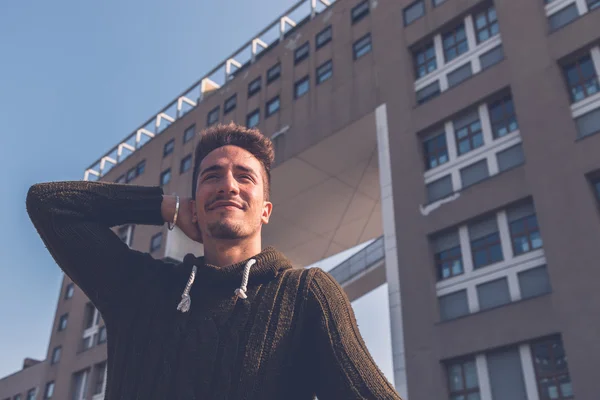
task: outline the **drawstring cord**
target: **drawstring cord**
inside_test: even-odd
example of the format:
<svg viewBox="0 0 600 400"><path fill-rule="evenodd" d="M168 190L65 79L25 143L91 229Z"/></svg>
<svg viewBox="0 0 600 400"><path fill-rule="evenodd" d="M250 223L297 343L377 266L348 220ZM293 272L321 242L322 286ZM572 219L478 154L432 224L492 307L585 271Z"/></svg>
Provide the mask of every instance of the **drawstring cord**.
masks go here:
<svg viewBox="0 0 600 400"><path fill-rule="evenodd" d="M191 298L189 294L191 288L194 282L196 276L197 268L194 264L188 280L188 281L184 290L182 294L182 298L176 309L184 313L188 312L191 306ZM250 270L251 267L256 263L256 259L250 259L246 264L244 270L242 279L242 283L240 287L236 289L234 293L241 299L247 299L247 294L246 294Z"/></svg>
<svg viewBox="0 0 600 400"><path fill-rule="evenodd" d="M246 293L249 275L250 269L256 262L256 260L254 259L250 259L246 264L244 269L242 282L241 287L235 290L235 294L241 299L247 299L247 297Z"/></svg>
<svg viewBox="0 0 600 400"><path fill-rule="evenodd" d="M191 306L191 297L189 296L189 292L194 281L196 275L197 267L194 265L183 293L181 297L183 297L178 306L176 310L180 310L183 313L188 312Z"/></svg>

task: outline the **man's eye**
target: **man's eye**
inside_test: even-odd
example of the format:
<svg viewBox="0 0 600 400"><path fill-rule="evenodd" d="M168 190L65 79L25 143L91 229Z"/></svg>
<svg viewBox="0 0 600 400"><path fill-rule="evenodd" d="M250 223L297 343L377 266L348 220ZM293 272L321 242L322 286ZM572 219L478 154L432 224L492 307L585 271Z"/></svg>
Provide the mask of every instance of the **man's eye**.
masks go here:
<svg viewBox="0 0 600 400"><path fill-rule="evenodd" d="M213 174L209 175L206 175L204 179L205 181L208 180L212 179L217 177L217 175Z"/></svg>
<svg viewBox="0 0 600 400"><path fill-rule="evenodd" d="M243 179L252 181L252 177L249 175L241 175L240 178Z"/></svg>

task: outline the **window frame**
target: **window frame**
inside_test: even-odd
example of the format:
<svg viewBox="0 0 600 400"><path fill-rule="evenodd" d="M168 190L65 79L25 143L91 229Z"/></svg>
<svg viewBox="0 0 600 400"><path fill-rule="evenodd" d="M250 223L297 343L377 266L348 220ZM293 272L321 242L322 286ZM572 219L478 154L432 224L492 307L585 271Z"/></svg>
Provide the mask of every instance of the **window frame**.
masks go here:
<svg viewBox="0 0 600 400"><path fill-rule="evenodd" d="M454 128L454 134L456 143L457 157L460 157L464 155L481 147L485 146L485 140L483 134L483 129L480 115L478 115L477 121L470 122L465 126L458 129ZM469 150L462 152L461 149L460 144L468 140L469 146ZM474 138L481 135L481 145L474 147ZM467 134L465 137L459 138L458 133L466 128L467 130ZM471 127L474 123L478 122L479 128L478 132Z"/></svg>
<svg viewBox="0 0 600 400"><path fill-rule="evenodd" d="M332 59L328 59L330 60L326 61L317 67L315 73L315 77L316 85L320 85L320 84L329 80L333 77L333 64ZM321 79L321 78L323 74L323 69L325 69L325 73L330 72L329 77L328 75L325 79ZM328 69L324 67L329 67Z"/></svg>
<svg viewBox="0 0 600 400"><path fill-rule="evenodd" d="M434 169L449 162L450 162L447 139L445 130L437 134L431 135L422 140L422 144L423 158L425 165L426 172L427 171ZM434 151L430 153L428 146L430 142L435 142L435 146ZM436 155L435 159L437 163L434 167L430 164L431 155ZM438 146L438 143L440 136L443 140L443 151L441 151L442 147ZM445 152L446 161L440 162L441 154L442 156Z"/></svg>
<svg viewBox="0 0 600 400"><path fill-rule="evenodd" d="M519 130L519 125L513 98L511 94L508 94L488 104L488 111L493 138L496 139L509 135L511 133ZM492 110L500 107L502 116L498 119L495 119L494 114ZM498 128L506 128L506 133L500 135L497 131ZM514 120L516 128L511 131L510 126ZM507 110L512 107L512 114ZM506 105L510 103L510 108Z"/></svg>
<svg viewBox="0 0 600 400"><path fill-rule="evenodd" d="M209 111L207 115L206 126L209 127L219 122L220 116L220 106L216 106L210 111ZM212 119L216 113L216 119L214 119L211 123L211 117Z"/></svg>
<svg viewBox="0 0 600 400"><path fill-rule="evenodd" d="M475 358L463 358L465 359L454 360L450 363L448 363L446 368L448 391L450 398L454 398L462 396L467 399L469 395L477 393L480 394L480 389L479 376L477 375L477 371L476 362ZM452 390L451 377L450 371L452 366L460 365L462 382L463 390ZM475 372L477 379L477 387L473 388L467 389L465 369L465 365L468 363L472 363L474 367Z"/></svg>
<svg viewBox="0 0 600 400"><path fill-rule="evenodd" d="M175 139L173 138L166 142L163 148L163 158L165 158L174 152L175 148Z"/></svg>
<svg viewBox="0 0 600 400"><path fill-rule="evenodd" d="M43 399L41 400L46 400L51 399L54 393L55 385L55 381L50 381L46 383L44 392ZM49 393L50 391L50 395Z"/></svg>
<svg viewBox="0 0 600 400"><path fill-rule="evenodd" d="M190 153L181 159L180 164L180 169L179 171L180 175L185 173L191 170L193 166L192 154ZM184 171L183 168L185 162L189 160L190 162L190 167Z"/></svg>
<svg viewBox="0 0 600 400"><path fill-rule="evenodd" d="M413 50L413 64L415 73L416 81L432 73L438 69L437 60L435 49L434 41L430 41L425 44L420 46ZM421 75L420 76L419 69L421 66L425 67L425 74ZM434 67L430 72L428 67L431 61L433 61ZM423 54L424 59L423 63L419 63L419 55ZM427 58L427 54L431 49L433 57Z"/></svg>
<svg viewBox="0 0 600 400"><path fill-rule="evenodd" d="M265 118L268 118L273 115L280 111L280 96L276 95L268 101L265 105ZM270 109L269 111L271 105L276 102L278 103L277 108L277 109L271 112Z"/></svg>
<svg viewBox="0 0 600 400"><path fill-rule="evenodd" d="M545 399L543 388L541 384L544 380L551 380L560 392L560 395L554 400L571 400L575 397L571 396L566 397L562 395L562 391L559 379L566 376L571 383L570 371L569 373L568 360L562 339L559 335L543 338L530 343L530 348L534 371L536 386L541 399ZM548 358L553 364L556 370L556 352L553 346L560 343L566 364L565 371L561 372L552 371L552 373L542 371L536 362L536 350L543 345L549 356Z"/></svg>
<svg viewBox="0 0 600 400"><path fill-rule="evenodd" d="M167 168L166 170L162 171L160 175L159 186L163 187L164 186L168 185L171 182L172 176L171 168ZM167 182L164 182L164 177L167 176L168 176L168 178Z"/></svg>
<svg viewBox="0 0 600 400"><path fill-rule="evenodd" d="M162 247L163 238L161 237L163 236L162 232L158 232L151 237L150 244L150 253L152 253L158 250ZM158 246L155 247L155 240L159 239L157 238L160 238L160 242L159 242Z"/></svg>
<svg viewBox="0 0 600 400"><path fill-rule="evenodd" d="M65 331L67 329L68 325L68 321L69 313L63 313L59 318L57 330L59 332ZM64 325L66 326L62 327L63 323L62 325L63 320L65 321Z"/></svg>
<svg viewBox="0 0 600 400"><path fill-rule="evenodd" d="M476 270L491 265L495 264L504 260L502 252L502 243L499 231L474 239L470 240L470 245L472 257L473 269ZM476 252L480 251L484 251L486 256L486 263L478 265L476 261ZM500 253L500 258L495 260L492 256L492 251L491 251L493 247L499 247ZM494 241L489 240L494 237L496 237Z"/></svg>
<svg viewBox="0 0 600 400"><path fill-rule="evenodd" d="M456 59L469 51L469 47L466 29L464 22L461 22L452 29L443 33L442 34L442 48L444 57L444 61L446 64ZM454 43L450 47L446 47L446 38L450 37L452 36ZM462 29L464 39L459 42L457 39L457 32ZM457 52L452 58L448 58L448 51L453 49ZM466 44L466 50L459 52L459 46L464 43Z"/></svg>
<svg viewBox="0 0 600 400"><path fill-rule="evenodd" d="M370 12L370 1L368 0L363 0L352 8L351 11L351 24L353 25L365 18Z"/></svg>
<svg viewBox="0 0 600 400"><path fill-rule="evenodd" d="M476 44L478 45L483 43L489 40L495 36L499 34L499 24L495 8L495 5L492 4L485 9L481 11L476 13L473 17L473 25L475 32ZM477 25L477 21L480 16L483 16L485 20L485 25L480 28ZM479 34L485 31L487 31L488 37L482 40ZM490 11L494 11L493 12L495 18L492 22L490 19ZM495 35L492 31L494 26L495 26L496 31Z"/></svg>
<svg viewBox="0 0 600 400"><path fill-rule="evenodd" d="M541 238L541 234L538 221L537 220L537 215L538 214L534 213L509 222L509 231L513 253L515 257L531 252L543 247L543 240ZM529 247L529 251L517 251L517 247L515 245L515 238L520 238L526 236ZM524 232L516 237L513 231L513 225L521 222L524 222ZM538 233L539 237L542 242L542 246L534 248L532 243L531 236L532 233ZM529 220L533 218L535 221L535 228L530 230L529 227Z"/></svg>
<svg viewBox="0 0 600 400"><path fill-rule="evenodd" d="M310 41L306 40L304 43L294 50L294 64L295 66L299 64L305 60L310 56ZM304 52L303 54L297 55L302 52Z"/></svg>
<svg viewBox="0 0 600 400"><path fill-rule="evenodd" d="M412 24L416 21L424 16L426 12L426 8L425 5L424 0L414 0L414 1L405 7L404 6L403 13L403 17L404 27L408 26ZM412 8L420 5L422 12L420 15L413 19L409 22L407 22L407 11Z"/></svg>
<svg viewBox="0 0 600 400"><path fill-rule="evenodd" d="M192 124L192 125L185 129L183 135L183 143L186 143L190 141L194 138L196 132L195 131L195 124Z"/></svg>
<svg viewBox="0 0 600 400"><path fill-rule="evenodd" d="M257 93L261 91L262 85L262 77L260 76L249 82L248 87L247 97L250 98L257 94Z"/></svg>
<svg viewBox="0 0 600 400"><path fill-rule="evenodd" d="M356 40L353 44L353 56L355 62L357 60L372 52L373 47L371 33L369 32L360 38ZM367 38L368 40L364 45L357 49L357 45L361 42L366 40ZM368 46L369 47L368 51L365 52L361 54L357 54L364 48Z"/></svg>
<svg viewBox="0 0 600 400"><path fill-rule="evenodd" d="M55 365L59 363L61 358L62 352L62 346L60 345L53 347L52 353L50 357L50 365Z"/></svg>
<svg viewBox="0 0 600 400"><path fill-rule="evenodd" d="M310 90L310 79L309 75L305 75L305 76L297 80L294 84L294 99L296 100L305 96ZM307 85L307 89L304 93L300 94L298 94L298 87L306 83Z"/></svg>
<svg viewBox="0 0 600 400"><path fill-rule="evenodd" d="M460 244L459 245L436 253L434 255L437 279L438 282L453 278L454 277L462 275L465 273L462 251ZM461 271L458 273L453 273L454 265L454 261L459 261ZM449 264L448 270L450 271L450 275L446 277L443 276L444 265ZM446 258L441 255L447 254L445 253L450 253ZM458 251L456 254L456 249Z"/></svg>
<svg viewBox="0 0 600 400"><path fill-rule="evenodd" d="M579 57L575 60L563 66L563 73L571 101L572 105L584 100L600 92L600 85L599 78L596 72L595 63L589 51ZM589 79L584 79L581 68L582 63L589 60L592 66L593 74ZM575 85L572 85L569 78L569 72L567 72L573 68L575 68L578 79ZM575 88L580 88L580 89L584 95L581 99L576 99L573 90ZM596 91L589 94L587 83L593 83Z"/></svg>
<svg viewBox="0 0 600 400"><path fill-rule="evenodd" d="M261 109L257 108L251 112L247 114L246 119L246 127L250 129L254 128L260 124L260 110ZM249 123L250 119L255 116L256 115L258 119L257 123L251 126Z"/></svg>
<svg viewBox="0 0 600 400"><path fill-rule="evenodd" d="M74 293L74 284L75 283L71 282L67 284L65 288L65 291L63 299L66 300L70 299L73 297Z"/></svg>
<svg viewBox="0 0 600 400"><path fill-rule="evenodd" d="M275 81L281 77L281 62L279 62L274 65L270 67L267 71L266 75L266 79L267 85ZM272 72L275 70L277 72Z"/></svg>
<svg viewBox="0 0 600 400"><path fill-rule="evenodd" d="M237 93L231 96L224 101L224 110L223 115L225 115L232 111L236 108L237 104ZM229 104L233 101L233 105Z"/></svg>
<svg viewBox="0 0 600 400"><path fill-rule="evenodd" d="M322 48L326 45L332 41L333 36L332 25L330 25L325 28L315 35L315 49L318 50ZM325 40L320 43L319 42L319 38L326 33L330 34L329 35Z"/></svg>

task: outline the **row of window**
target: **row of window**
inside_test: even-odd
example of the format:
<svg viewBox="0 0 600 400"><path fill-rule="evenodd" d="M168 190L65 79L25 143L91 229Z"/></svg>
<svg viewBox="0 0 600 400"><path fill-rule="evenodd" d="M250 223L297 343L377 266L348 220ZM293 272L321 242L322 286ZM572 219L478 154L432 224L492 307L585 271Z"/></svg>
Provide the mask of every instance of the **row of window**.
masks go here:
<svg viewBox="0 0 600 400"><path fill-rule="evenodd" d="M93 366L77 372L73 374L71 384L69 398L76 400L82 400L91 398L90 396L102 395L105 391L107 365L107 361L103 361ZM53 398L55 387L55 381L49 381L46 384L42 400L49 400ZM28 394L27 400L35 400L35 389L31 389ZM91 381L89 378L90 374L93 374ZM20 399L20 397L15 397L14 399Z"/></svg>
<svg viewBox="0 0 600 400"><path fill-rule="evenodd" d="M555 335L524 344L491 351L487 353L451 361L446 363L446 368L449 396L451 400L477 400L481 398L508 399L522 399L529 398L528 393L537 392L537 397L541 400L562 400L573 399L573 393L566 355L560 335ZM482 379L490 383L484 386L491 393L482 394ZM530 381L525 371L532 369L533 375Z"/></svg>
<svg viewBox="0 0 600 400"><path fill-rule="evenodd" d="M36 388L31 388L33 389L29 389L24 397L23 398L21 394L17 394L12 397L13 398L9 397L3 400L23 400L21 399L28 400L35 400L36 396Z"/></svg>
<svg viewBox="0 0 600 400"><path fill-rule="evenodd" d="M502 43L488 45L489 40L499 35L499 27L495 7L492 5L467 17L450 29L445 30L412 50L416 81L421 82L416 84L416 95L418 104L422 104L436 97L442 92L463 82L474 74L482 71L496 64L505 58ZM471 50L477 48L481 49L471 56L464 64L457 66L457 60ZM439 77L429 84L420 81L439 69L443 70ZM443 71L445 66L450 67L452 71Z"/></svg>
<svg viewBox="0 0 600 400"><path fill-rule="evenodd" d="M574 0L564 7L555 12L552 12L548 17L549 28L551 32L555 31L567 25L588 12L600 7L600 0L586 0L583 2L578 2ZM551 4L554 0L544 0L545 5Z"/></svg>

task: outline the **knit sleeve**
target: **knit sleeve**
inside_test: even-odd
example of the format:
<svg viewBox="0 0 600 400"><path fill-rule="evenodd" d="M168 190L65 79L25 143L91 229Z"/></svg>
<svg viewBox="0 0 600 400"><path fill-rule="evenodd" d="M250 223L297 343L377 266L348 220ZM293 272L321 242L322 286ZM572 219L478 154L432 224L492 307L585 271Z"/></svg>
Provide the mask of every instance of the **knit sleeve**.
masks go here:
<svg viewBox="0 0 600 400"><path fill-rule="evenodd" d="M160 262L149 255L130 249L110 228L124 224L162 225L164 222L161 215L162 189L158 187L148 187L100 182L71 181L73 182L55 182L35 184L29 189L26 200L26 208L32 222L48 250L58 265L84 292L105 317L123 301L132 284L153 266L157 266Z"/></svg>
<svg viewBox="0 0 600 400"><path fill-rule="evenodd" d="M310 283L308 294L308 309L312 316L311 341L310 345L314 350L314 371L313 375L316 394L319 400L342 399L401 400L393 386L385 377L377 366L369 352L359 331L351 304L346 294L336 280L329 274L315 267L316 271Z"/></svg>

